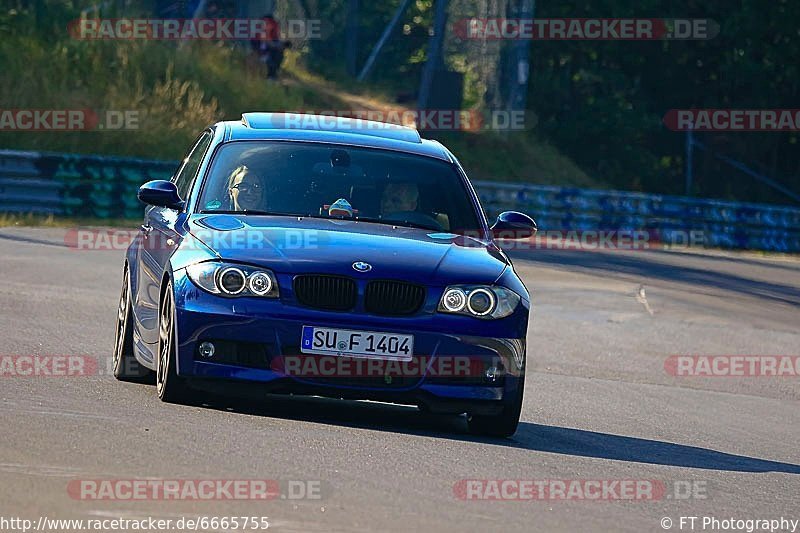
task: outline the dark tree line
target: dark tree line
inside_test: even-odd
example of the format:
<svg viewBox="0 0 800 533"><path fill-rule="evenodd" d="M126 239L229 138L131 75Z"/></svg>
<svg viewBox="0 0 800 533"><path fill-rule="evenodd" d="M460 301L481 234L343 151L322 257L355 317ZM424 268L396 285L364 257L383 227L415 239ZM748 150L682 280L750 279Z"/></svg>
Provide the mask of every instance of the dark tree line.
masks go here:
<svg viewBox="0 0 800 533"><path fill-rule="evenodd" d="M677 194L684 193L685 134L670 131L661 121L669 109L706 108L767 109L800 109L800 3L790 0L750 0L710 2L701 1L609 0L592 2L537 2L538 17L608 17L711 18L720 24L720 33L711 40L638 42L578 42L540 41L533 43L533 78L529 90L529 107L538 114L540 132L576 160L587 172L618 187ZM717 155L730 157L800 193L800 146L797 132L718 132L694 134L709 150L695 152L695 179L692 194L743 200L795 203L786 197L720 160Z"/></svg>
<svg viewBox="0 0 800 533"><path fill-rule="evenodd" d="M617 188L676 194L684 194L685 134L668 130L661 120L669 109L698 108L726 108L749 109L800 108L800 74L800 3L792 0L725 0L714 2L695 0L625 0L567 1L537 0L536 18L607 18L611 17L713 19L721 29L714 39L686 41L531 41L531 81L528 92L528 109L537 116L537 129L530 135L553 144L574 159L588 174ZM794 203L791 199L722 161L718 155L732 158L800 194L800 145L797 132L748 133L721 132L696 134L696 139L709 149L695 151L695 179L690 194L743 200ZM383 52L370 80L395 89L398 94L413 93L418 84L432 22L433 1L412 2L401 26ZM323 73L345 73L343 50L346 44L347 0L333 0L310 7L332 23L335 30L326 41L310 43L309 62ZM400 1L386 2L360 2L358 65L362 64ZM473 1L475 16L481 16L487 2ZM450 2L462 9L470 2Z"/></svg>

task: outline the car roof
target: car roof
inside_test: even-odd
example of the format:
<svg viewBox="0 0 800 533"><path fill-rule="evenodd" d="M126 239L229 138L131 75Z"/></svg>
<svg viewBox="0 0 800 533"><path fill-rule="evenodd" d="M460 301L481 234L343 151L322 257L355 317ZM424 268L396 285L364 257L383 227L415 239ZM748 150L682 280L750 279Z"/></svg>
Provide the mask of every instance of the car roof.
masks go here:
<svg viewBox="0 0 800 533"><path fill-rule="evenodd" d="M229 121L219 122L214 126L226 128L223 141L252 140L282 140L330 143L392 150L431 157L454 163L454 157L445 147L435 140L422 139L416 129L398 125L356 118L294 113L282 113L252 112L243 114L241 121Z"/></svg>

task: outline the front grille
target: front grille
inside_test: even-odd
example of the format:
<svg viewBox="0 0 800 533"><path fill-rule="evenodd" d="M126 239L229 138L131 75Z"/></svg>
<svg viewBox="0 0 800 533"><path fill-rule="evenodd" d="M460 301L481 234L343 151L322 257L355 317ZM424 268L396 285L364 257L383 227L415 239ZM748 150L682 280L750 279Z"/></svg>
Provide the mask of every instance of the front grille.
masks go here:
<svg viewBox="0 0 800 533"><path fill-rule="evenodd" d="M381 315L398 316L415 314L424 303L425 295L424 287L414 284L400 281L384 280L376 280L368 283L365 296L365 307L368 312Z"/></svg>
<svg viewBox="0 0 800 533"><path fill-rule="evenodd" d="M318 275L301 275L294 278L294 291L297 299L302 305L327 310L344 311L352 309L355 305L357 297L356 284L352 279L338 276Z"/></svg>

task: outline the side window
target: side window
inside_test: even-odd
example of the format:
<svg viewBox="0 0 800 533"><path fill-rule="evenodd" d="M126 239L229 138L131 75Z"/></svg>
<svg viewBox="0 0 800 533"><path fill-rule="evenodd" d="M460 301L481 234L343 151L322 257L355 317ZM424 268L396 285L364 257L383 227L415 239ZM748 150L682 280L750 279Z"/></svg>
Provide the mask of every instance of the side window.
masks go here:
<svg viewBox="0 0 800 533"><path fill-rule="evenodd" d="M204 132L198 139L188 154L174 179L179 194L182 199L186 200L193 180L196 175L205 153L211 142L213 136L208 132Z"/></svg>

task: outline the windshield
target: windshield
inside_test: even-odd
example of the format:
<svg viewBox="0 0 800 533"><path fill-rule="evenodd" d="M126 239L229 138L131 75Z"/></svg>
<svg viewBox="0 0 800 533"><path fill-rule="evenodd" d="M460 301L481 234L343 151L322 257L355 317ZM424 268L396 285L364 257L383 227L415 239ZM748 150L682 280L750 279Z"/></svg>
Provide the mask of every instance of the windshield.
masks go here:
<svg viewBox="0 0 800 533"><path fill-rule="evenodd" d="M225 144L218 150L204 184L199 204L200 212L228 212L354 219L458 233L476 233L480 231L477 215L464 184L453 165L435 159L383 150L313 143L246 141Z"/></svg>

